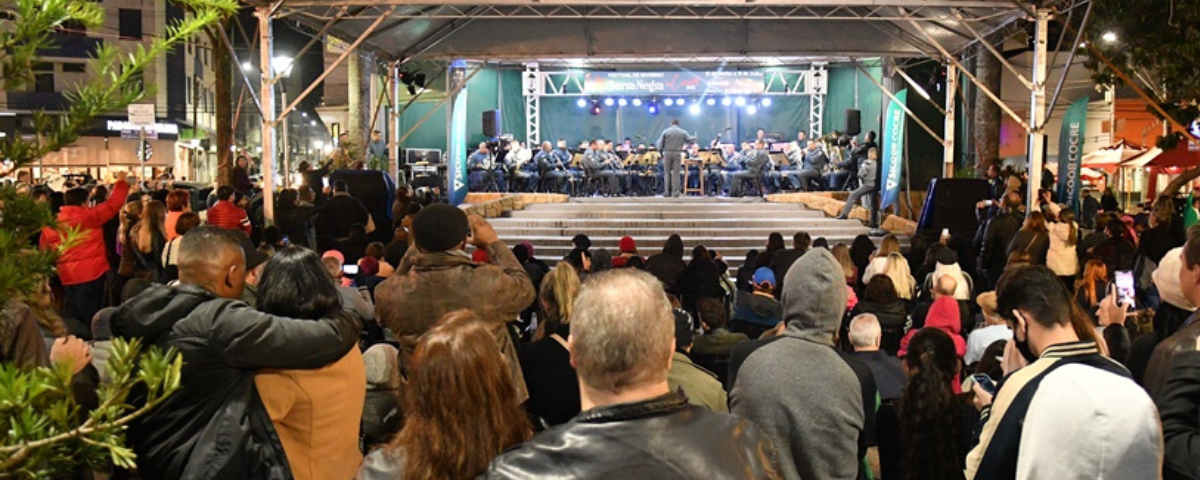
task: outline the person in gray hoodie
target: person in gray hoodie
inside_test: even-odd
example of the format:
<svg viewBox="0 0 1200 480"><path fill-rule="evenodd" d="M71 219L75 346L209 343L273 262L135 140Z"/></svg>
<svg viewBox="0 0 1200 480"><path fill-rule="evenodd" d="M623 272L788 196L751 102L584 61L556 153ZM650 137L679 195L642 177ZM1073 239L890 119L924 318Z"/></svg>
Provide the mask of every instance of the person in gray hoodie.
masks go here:
<svg viewBox="0 0 1200 480"><path fill-rule="evenodd" d="M783 334L771 340L735 350L731 357L731 412L753 422L766 431L775 445L785 479L855 479L859 475L868 424L865 390L873 400L874 386L868 368L862 381L862 365L841 355L834 347L834 336L845 311L847 296L843 271L831 253L824 249L814 249L805 254L788 270L782 294L783 316L787 326Z"/></svg>

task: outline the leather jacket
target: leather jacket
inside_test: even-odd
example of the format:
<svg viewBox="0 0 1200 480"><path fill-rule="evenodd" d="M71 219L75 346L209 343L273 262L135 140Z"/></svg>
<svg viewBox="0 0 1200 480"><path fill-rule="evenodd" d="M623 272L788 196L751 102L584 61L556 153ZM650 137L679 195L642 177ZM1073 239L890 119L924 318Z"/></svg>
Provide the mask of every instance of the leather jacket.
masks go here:
<svg viewBox="0 0 1200 480"><path fill-rule="evenodd" d="M520 479L541 478L570 479L613 479L617 478L664 479L718 478L723 479L782 479L776 464L774 449L766 435L757 427L745 420L688 404L685 397L676 393L666 395L644 401L599 407L583 412L567 423L543 432L528 442L496 458L481 479Z"/></svg>

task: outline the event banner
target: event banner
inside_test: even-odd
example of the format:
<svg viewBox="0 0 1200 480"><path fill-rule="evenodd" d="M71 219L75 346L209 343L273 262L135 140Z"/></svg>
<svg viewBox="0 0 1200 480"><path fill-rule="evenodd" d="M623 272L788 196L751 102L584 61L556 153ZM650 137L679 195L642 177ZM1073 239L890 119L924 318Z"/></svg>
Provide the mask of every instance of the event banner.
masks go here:
<svg viewBox="0 0 1200 480"><path fill-rule="evenodd" d="M765 74L760 71L682 71L664 72L632 71L630 72L586 72L584 78L584 93L591 95L702 95L749 95L760 94L765 91Z"/></svg>
<svg viewBox="0 0 1200 480"><path fill-rule="evenodd" d="M907 94L907 88L895 93L896 100L889 102L884 121L884 134L883 138L884 152L880 161L880 168L879 175L882 188L880 210L886 209L895 202L899 194L903 163L906 120L905 112L900 102L906 102Z"/></svg>
<svg viewBox="0 0 1200 480"><path fill-rule="evenodd" d="M1086 128L1086 121L1089 99L1084 97L1074 103L1066 112L1064 116L1060 134L1058 156L1058 186L1057 197L1059 203L1068 205L1072 210L1078 212L1080 204L1082 150Z"/></svg>
<svg viewBox="0 0 1200 480"><path fill-rule="evenodd" d="M464 84L466 72L465 63L456 60L449 68L448 77L449 87L447 91L453 93L457 88L457 92L449 100L447 121L448 125L448 141L447 156L450 193L449 198L451 204L456 206L464 202L468 191L467 172L467 121L466 116L468 108L467 99L467 89Z"/></svg>

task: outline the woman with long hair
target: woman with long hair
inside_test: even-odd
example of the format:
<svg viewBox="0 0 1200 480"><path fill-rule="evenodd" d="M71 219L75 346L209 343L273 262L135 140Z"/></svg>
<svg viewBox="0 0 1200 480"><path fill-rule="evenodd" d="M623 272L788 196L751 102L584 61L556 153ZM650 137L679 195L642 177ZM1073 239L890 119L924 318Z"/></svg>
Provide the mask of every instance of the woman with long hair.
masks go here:
<svg viewBox="0 0 1200 480"><path fill-rule="evenodd" d="M1097 317L1098 308L1106 293L1109 272L1104 262L1098 259L1090 259L1085 264L1082 277L1075 284L1075 299L1080 308L1091 317L1094 323Z"/></svg>
<svg viewBox="0 0 1200 480"><path fill-rule="evenodd" d="M778 232L774 232L769 235L765 250L760 253L756 267L770 267L775 253L786 248L782 234Z"/></svg>
<svg viewBox="0 0 1200 480"><path fill-rule="evenodd" d="M311 248L310 238L315 238L315 233L313 220L315 216L314 207L301 205L299 199L299 192L295 189L288 188L280 191L279 195L276 201L275 220L276 224L292 245L302 246Z"/></svg>
<svg viewBox="0 0 1200 480"><path fill-rule="evenodd" d="M474 478L485 471L490 461L501 452L528 439L532 432L529 421L518 403L516 389L503 356L496 346L495 337L471 311L461 310L448 314L420 338L412 357L405 399L405 426L390 444L369 454L364 461L357 478L361 480L438 480Z"/></svg>
<svg viewBox="0 0 1200 480"><path fill-rule="evenodd" d="M165 230L168 242L180 235L176 231L175 226L180 216L187 212L191 212L190 205L190 194L187 190L177 189L168 193L165 201L167 210L165 224Z"/></svg>
<svg viewBox="0 0 1200 480"><path fill-rule="evenodd" d="M1023 251L1029 254L1033 265L1045 265L1051 241L1045 217L1040 211L1033 211L1026 219L1022 227L1012 239L1008 245L1006 254L1010 254L1014 251Z"/></svg>
<svg viewBox="0 0 1200 480"><path fill-rule="evenodd" d="M870 282L871 278L878 274L883 273L887 264L887 259L892 253L901 254L901 248L898 238L891 234L887 234L881 241L878 248L874 252L865 270L862 271L862 283L867 284Z"/></svg>
<svg viewBox="0 0 1200 480"><path fill-rule="evenodd" d="M915 295L916 285L915 279L912 277L907 260L899 253L892 253L885 258L885 268L881 273L889 277L892 281L896 289L897 295L900 299L907 301L912 301Z"/></svg>
<svg viewBox="0 0 1200 480"><path fill-rule="evenodd" d="M311 370L261 370L255 379L258 391L278 434L294 477L298 480L313 480L352 477L362 460L358 446L366 389L366 371L362 354L358 348L352 348L344 357L322 368ZM289 247L276 252L266 264L257 286L257 308L263 312L289 318L312 320L347 314L342 307L341 296L316 252L300 247Z"/></svg>
<svg viewBox="0 0 1200 480"><path fill-rule="evenodd" d="M1048 224L1050 244L1046 259L1046 265L1062 280L1064 285L1071 291L1074 287L1074 281L1079 269L1078 255L1076 247L1079 241L1078 226L1075 221L1075 214L1071 209L1061 208L1057 214L1057 222Z"/></svg>
<svg viewBox="0 0 1200 480"><path fill-rule="evenodd" d="M832 248L831 252L840 265L847 284L853 287L857 279L857 269L852 260L849 247L844 244L840 243Z"/></svg>
<svg viewBox="0 0 1200 480"><path fill-rule="evenodd" d="M953 380L960 371L961 363L955 351L955 346L949 335L939 329L922 329L913 337L902 363L908 382L897 405L881 408L878 427L880 432L878 437L883 478L906 480L920 480L933 479L948 480L964 478L965 459L971 447L973 426L978 422L978 415L973 406L953 392Z"/></svg>
<svg viewBox="0 0 1200 480"><path fill-rule="evenodd" d="M128 278L138 277L161 283L166 281L165 267L162 263L162 253L168 241L165 230L166 208L161 201L153 200L143 206L140 218L127 229L122 239L122 261L120 272Z"/></svg>
<svg viewBox="0 0 1200 480"><path fill-rule="evenodd" d="M570 355L565 346L570 334L570 322L573 311L573 304L580 288L580 280L573 267L564 262L560 264L542 280L539 296L542 315L535 341L518 347L518 356L530 396L525 408L536 422L551 426L564 423L580 412L580 402L578 380L574 369L570 363Z"/></svg>
<svg viewBox="0 0 1200 480"><path fill-rule="evenodd" d="M876 316L880 325L882 338L880 348L894 357L898 352L908 318L909 313L907 305L897 296L895 287L890 277L883 275L879 275L868 284L855 307L851 310L851 314L846 316L842 320L840 342L841 347L847 351L854 351L849 341L849 329L850 321L853 317L863 314L872 314Z"/></svg>

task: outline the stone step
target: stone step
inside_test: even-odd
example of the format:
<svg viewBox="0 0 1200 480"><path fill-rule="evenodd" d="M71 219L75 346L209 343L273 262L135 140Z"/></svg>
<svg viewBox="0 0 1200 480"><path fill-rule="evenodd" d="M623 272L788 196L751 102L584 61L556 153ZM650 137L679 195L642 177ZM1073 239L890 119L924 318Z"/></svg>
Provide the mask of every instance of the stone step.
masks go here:
<svg viewBox="0 0 1200 480"><path fill-rule="evenodd" d="M651 196L653 197L573 197L568 204L602 204L606 205L628 203L637 203L646 202L651 203L696 205L701 204L762 204L767 203L762 197L701 197L697 196L677 197Z"/></svg>
<svg viewBox="0 0 1200 480"><path fill-rule="evenodd" d="M683 211L627 210L622 211L589 209L580 209L568 210L532 209L521 211L512 211L504 218L521 219L560 219L564 218L583 219L626 219L631 218L669 220L697 220L727 218L760 219L819 219L824 217L822 212L799 210L730 210L721 208Z"/></svg>
<svg viewBox="0 0 1200 480"><path fill-rule="evenodd" d="M831 219L809 220L795 219L791 220L723 219L678 221L657 220L651 219L647 220L639 219L541 219L537 220L519 219L494 219L492 223L496 228L521 229L561 229L565 234L588 233L595 231L630 230L648 229L654 231L664 230L706 232L717 234L743 229L760 231L765 230L769 233L776 231L789 236L795 232L821 228L862 228L862 223L855 220L835 220Z"/></svg>
<svg viewBox="0 0 1200 480"><path fill-rule="evenodd" d="M667 226L637 227L628 228L621 226L602 227L583 224L569 228L555 227L537 227L517 226L494 222L493 227L502 238L545 238L564 237L569 239L577 234L602 235L617 238L624 236L630 236L637 240L658 238L663 240L672 234L678 234L684 238L751 238L764 240L772 233L781 233L789 243L792 235L801 231L809 233L814 239L822 236L855 236L861 233L866 233L868 228L860 226L812 226L804 224L791 224L784 227L743 227L733 228L725 227L687 228Z"/></svg>
<svg viewBox="0 0 1200 480"><path fill-rule="evenodd" d="M690 205L681 203L635 202L622 203L600 204L570 203L530 205L525 211L551 211L555 212L600 211L623 212L703 212L708 210L734 212L760 212L764 211L779 212L816 212L793 204L768 204L764 203L748 204L707 204L699 203Z"/></svg>

